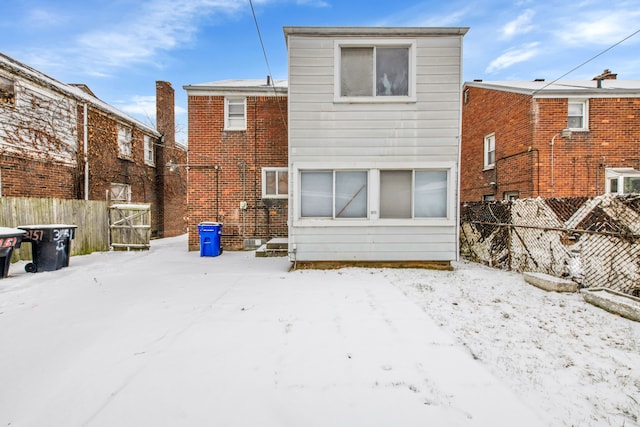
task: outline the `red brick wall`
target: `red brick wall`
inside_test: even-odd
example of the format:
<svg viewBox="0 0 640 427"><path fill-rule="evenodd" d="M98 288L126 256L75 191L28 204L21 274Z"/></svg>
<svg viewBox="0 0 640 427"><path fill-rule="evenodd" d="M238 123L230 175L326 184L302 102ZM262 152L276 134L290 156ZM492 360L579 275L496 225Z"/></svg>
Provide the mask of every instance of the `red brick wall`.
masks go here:
<svg viewBox="0 0 640 427"><path fill-rule="evenodd" d="M198 222L215 221L224 223L222 244L225 249L242 249L245 238L263 238L287 236L287 199L262 199L261 173L263 167L287 167L287 98L283 96L247 96L247 129L243 131L224 131L224 96L189 96L189 164L193 165L189 171L188 208L189 250L199 250ZM247 210L240 209L241 201L247 201Z"/></svg>
<svg viewBox="0 0 640 427"><path fill-rule="evenodd" d="M67 199L76 198L78 189L77 184L77 174L76 167L53 162L26 158L15 157L10 154L0 156L0 175L1 195L9 197L49 197Z"/></svg>
<svg viewBox="0 0 640 427"><path fill-rule="evenodd" d="M169 82L156 81L156 115L157 129L163 136L162 144L156 144L155 158L157 177L159 220L159 236L166 237L174 236L185 233L187 229L187 202L186 171L183 167L172 171L165 167L166 163L170 161L177 164L186 164L186 149L176 144L175 137L175 103L174 90Z"/></svg>
<svg viewBox="0 0 640 427"><path fill-rule="evenodd" d="M461 159L461 201L481 201L485 195L493 195L497 199L502 199L504 192L520 190L520 197L530 197L535 195L537 152L530 150L533 129L530 111L531 101L529 96L519 94L467 87L463 107ZM491 133L495 133L496 168L484 170L484 138ZM492 182L498 186L490 186Z"/></svg>
<svg viewBox="0 0 640 427"><path fill-rule="evenodd" d="M571 138L562 138L559 134L567 125L567 98L547 99L533 99L529 96L480 88L466 87L468 99L463 105L462 144L461 153L461 201L480 201L484 195L493 194L498 199L504 198L504 192L519 191L519 197L550 197L595 196L604 193L605 168L632 167L638 169L640 165L640 98L589 98L589 132L573 132ZM496 168L483 172L484 136L493 132L496 136ZM495 182L497 186L492 188L489 182ZM553 147L550 143L556 134Z"/></svg>

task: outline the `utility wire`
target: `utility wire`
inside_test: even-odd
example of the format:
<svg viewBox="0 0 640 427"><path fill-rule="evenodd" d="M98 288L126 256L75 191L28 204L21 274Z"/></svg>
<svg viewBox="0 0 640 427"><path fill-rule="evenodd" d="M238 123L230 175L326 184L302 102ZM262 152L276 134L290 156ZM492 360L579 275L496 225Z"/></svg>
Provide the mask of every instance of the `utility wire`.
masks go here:
<svg viewBox="0 0 640 427"><path fill-rule="evenodd" d="M564 74L552 81L545 85L541 88L534 91L531 95L535 95L536 93L541 91L547 87L555 83L573 72L599 57L621 44L632 37L640 33L640 28L631 34L602 51L579 65L573 68Z"/></svg>
<svg viewBox="0 0 640 427"><path fill-rule="evenodd" d="M254 20L258 36L263 53L269 76L270 84L276 97L278 100L278 105L281 117L285 130L288 129L288 125L286 121L283 113L282 108L272 75L269 63L268 58L264 44L261 34L258 22L254 8L252 0L249 0L249 2Z"/></svg>

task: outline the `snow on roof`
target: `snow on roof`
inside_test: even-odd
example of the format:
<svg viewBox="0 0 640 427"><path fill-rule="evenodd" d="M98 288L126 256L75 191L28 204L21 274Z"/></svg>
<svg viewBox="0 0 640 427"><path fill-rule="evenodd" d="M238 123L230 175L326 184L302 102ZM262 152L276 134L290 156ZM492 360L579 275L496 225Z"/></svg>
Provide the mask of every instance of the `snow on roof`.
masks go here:
<svg viewBox="0 0 640 427"><path fill-rule="evenodd" d="M286 92L288 85L288 80L270 80L266 79L230 79L183 86L186 91L197 91L224 92L228 91L249 92L267 92L271 91Z"/></svg>
<svg viewBox="0 0 640 427"><path fill-rule="evenodd" d="M598 96L605 96L610 95L615 96L628 95L640 96L640 80L624 80L610 79L608 80L601 80L601 88L598 87L598 81L594 80L561 80L548 82L543 80L523 81L481 81L465 82L465 86L507 91L533 95L551 95L586 94Z"/></svg>
<svg viewBox="0 0 640 427"><path fill-rule="evenodd" d="M77 85L72 85L63 83L35 69L12 58L0 52L0 67L7 68L13 72L37 83L45 85L81 102L86 102L103 111L135 125L145 131L159 137L161 135L157 130L130 116L96 97L91 95Z"/></svg>

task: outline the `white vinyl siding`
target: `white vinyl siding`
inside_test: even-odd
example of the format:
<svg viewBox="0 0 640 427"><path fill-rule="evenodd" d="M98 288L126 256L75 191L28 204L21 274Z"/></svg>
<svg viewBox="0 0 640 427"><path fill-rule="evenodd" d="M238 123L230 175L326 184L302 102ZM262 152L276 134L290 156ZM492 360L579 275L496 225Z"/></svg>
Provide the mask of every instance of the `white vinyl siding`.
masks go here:
<svg viewBox="0 0 640 427"><path fill-rule="evenodd" d="M457 213L458 163L460 126L462 37L458 35L430 37L356 37L352 38L328 35L299 36L293 34L288 37L289 61L289 151L291 196L289 206L289 246L297 260L455 260L457 256ZM353 97L358 99L345 101L340 92L339 53L336 48L385 46L410 46L409 96ZM299 171L341 170L368 170L367 218L343 220L331 217L309 218L301 216ZM428 204L412 201L409 218L384 218L381 211L380 175L382 171L407 171L411 177L410 185L417 185L412 171L438 172L434 175L418 178L419 193L444 201L431 211ZM422 179L434 181L431 187L422 185Z"/></svg>

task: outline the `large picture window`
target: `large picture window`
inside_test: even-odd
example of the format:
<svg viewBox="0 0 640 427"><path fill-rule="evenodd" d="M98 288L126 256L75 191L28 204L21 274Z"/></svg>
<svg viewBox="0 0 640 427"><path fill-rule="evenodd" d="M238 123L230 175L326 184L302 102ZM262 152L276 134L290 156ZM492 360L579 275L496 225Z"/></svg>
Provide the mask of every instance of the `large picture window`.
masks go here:
<svg viewBox="0 0 640 427"><path fill-rule="evenodd" d="M340 86L336 94L340 98L352 98L364 100L371 99L387 100L400 98L406 99L412 96L413 75L412 60L413 45L409 42L407 45L385 44L380 43L371 45L338 45L337 48L339 52L337 56L339 75L335 82Z"/></svg>
<svg viewBox="0 0 640 427"><path fill-rule="evenodd" d="M301 217L330 218L366 218L368 205L367 196L368 175L366 171L302 171L300 175L301 195Z"/></svg>
<svg viewBox="0 0 640 427"><path fill-rule="evenodd" d="M410 219L415 218L443 218L447 216L447 199L448 180L447 171L431 170L426 171L396 170L381 170L380 175L380 218Z"/></svg>

